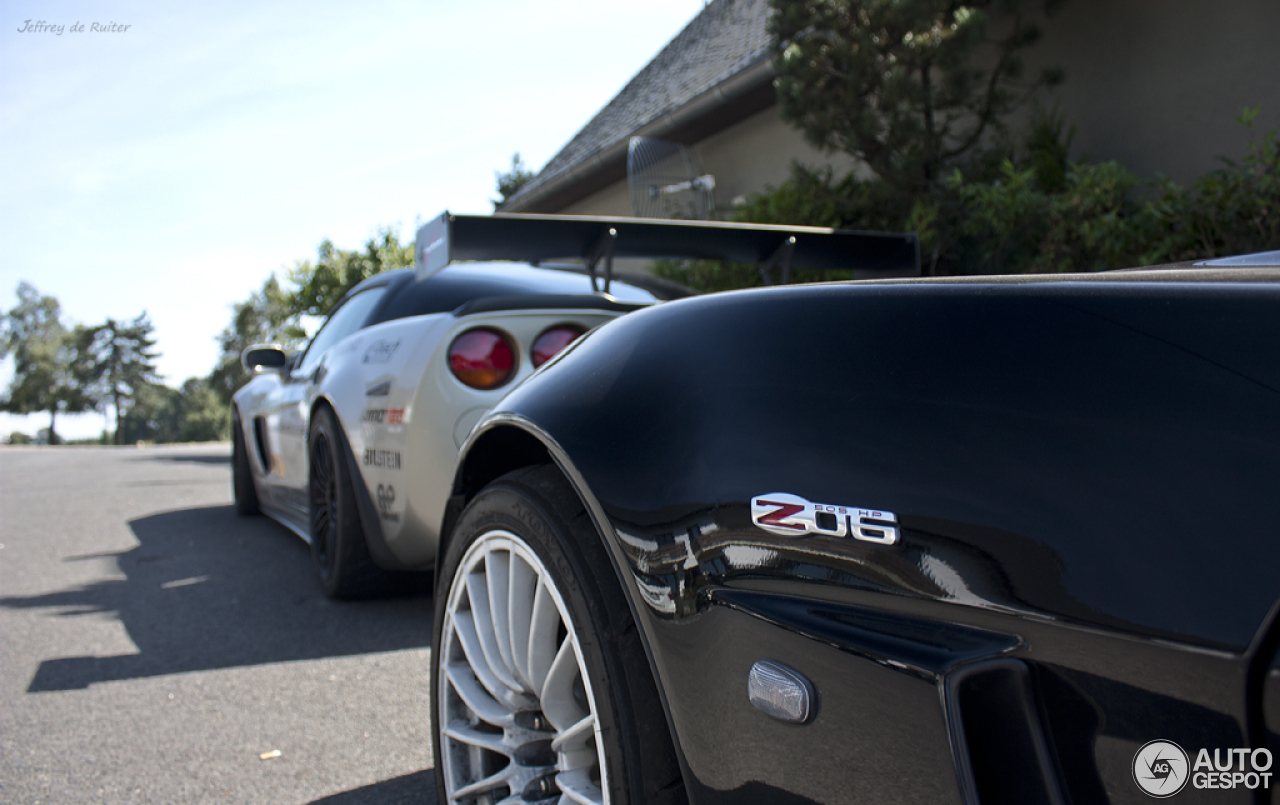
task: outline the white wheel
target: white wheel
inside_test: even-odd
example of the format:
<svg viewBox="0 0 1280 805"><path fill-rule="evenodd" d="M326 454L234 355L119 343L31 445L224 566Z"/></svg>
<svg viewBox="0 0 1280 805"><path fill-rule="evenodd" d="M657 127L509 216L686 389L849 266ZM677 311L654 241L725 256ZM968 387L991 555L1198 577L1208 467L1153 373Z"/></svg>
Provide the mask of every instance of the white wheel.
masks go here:
<svg viewBox="0 0 1280 805"><path fill-rule="evenodd" d="M443 805L508 805L525 802L546 805L682 805L687 799L665 715L636 626L602 540L576 494L554 466L519 469L492 482L473 497L450 534L439 559L432 659L433 725L437 800Z"/></svg>
<svg viewBox="0 0 1280 805"><path fill-rule="evenodd" d="M436 702L440 709L442 774L449 803L503 803L534 802L558 796L560 804L604 805L609 784L593 690L574 623L561 594L541 559L523 539L506 530L491 530L478 537L464 554L449 590L439 646L441 662Z"/></svg>

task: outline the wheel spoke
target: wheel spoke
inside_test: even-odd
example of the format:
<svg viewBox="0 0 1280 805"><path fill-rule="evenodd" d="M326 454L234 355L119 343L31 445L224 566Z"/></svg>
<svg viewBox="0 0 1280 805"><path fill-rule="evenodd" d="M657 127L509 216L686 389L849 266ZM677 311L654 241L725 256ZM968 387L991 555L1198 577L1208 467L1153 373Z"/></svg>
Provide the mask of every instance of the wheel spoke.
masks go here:
<svg viewBox="0 0 1280 805"><path fill-rule="evenodd" d="M505 786L506 786L510 777L511 769L509 765L501 771L465 786L452 793L451 797L454 801L469 799Z"/></svg>
<svg viewBox="0 0 1280 805"><path fill-rule="evenodd" d="M555 657L557 632L561 624L561 619L553 598L544 585L540 583L534 598L527 655L528 680L535 691L542 689L547 674Z"/></svg>
<svg viewBox="0 0 1280 805"><path fill-rule="evenodd" d="M322 504L318 505L313 503L312 534L313 538L318 535L323 535L327 528L329 520L327 507Z"/></svg>
<svg viewBox="0 0 1280 805"><path fill-rule="evenodd" d="M539 696L543 712L549 722L559 731L565 730L577 723L584 716L584 711L574 698L573 689L574 681L581 675L571 636L565 638L547 675Z"/></svg>
<svg viewBox="0 0 1280 805"><path fill-rule="evenodd" d="M332 468L328 447L328 440L322 436L317 438L312 453L312 465L313 477L320 489L327 489L331 480Z"/></svg>
<svg viewBox="0 0 1280 805"><path fill-rule="evenodd" d="M447 737L471 746L476 746L509 757L511 756L511 748L505 743L503 735L487 732L483 732L469 725L456 722L445 729L444 733Z"/></svg>
<svg viewBox="0 0 1280 805"><path fill-rule="evenodd" d="M576 769L563 772L556 775L555 781L562 793L560 803L568 802L577 805L603 805L603 796L601 790L591 779L585 769Z"/></svg>
<svg viewBox="0 0 1280 805"><path fill-rule="evenodd" d="M514 721L512 713L501 703L494 699L477 681L471 668L461 663L454 663L445 667L446 678L468 709L480 719L495 726L503 727L510 726Z"/></svg>
<svg viewBox="0 0 1280 805"><path fill-rule="evenodd" d="M496 625L490 605L492 580L487 573L474 572L467 576L466 585L471 606L472 623L487 665L495 678L511 691L519 693L524 692L523 687L510 673L499 649L499 636L495 632ZM501 582L505 591L506 585L505 574Z"/></svg>
<svg viewBox="0 0 1280 805"><path fill-rule="evenodd" d="M537 572L513 552L509 567L508 621L513 673L529 690L537 690L532 683L528 664L530 628L533 617L535 593L538 585Z"/></svg>
<svg viewBox="0 0 1280 805"><path fill-rule="evenodd" d="M503 701L504 694L509 692L507 687L497 678L488 662L477 633L472 613L468 612L458 612L453 615L454 630L458 637L467 660L476 678L495 700Z"/></svg>
<svg viewBox="0 0 1280 805"><path fill-rule="evenodd" d="M585 745L586 740L593 735L596 721L595 715L589 714L571 726L559 732L552 742L551 747L554 751L560 752L575 748L580 741Z"/></svg>
<svg viewBox="0 0 1280 805"><path fill-rule="evenodd" d="M515 690L523 691L524 687L514 673L514 665L511 652L509 621L509 566L511 554L509 546L496 544L492 542L488 545L485 560L489 610L492 620L495 643L502 662L502 667L505 672L504 683L508 677Z"/></svg>

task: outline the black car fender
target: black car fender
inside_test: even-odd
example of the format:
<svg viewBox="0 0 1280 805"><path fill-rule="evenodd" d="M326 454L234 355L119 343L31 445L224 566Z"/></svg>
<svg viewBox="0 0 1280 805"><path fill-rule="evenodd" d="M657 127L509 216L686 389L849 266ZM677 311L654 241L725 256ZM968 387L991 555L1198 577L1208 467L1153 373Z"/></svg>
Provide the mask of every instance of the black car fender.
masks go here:
<svg viewBox="0 0 1280 805"><path fill-rule="evenodd" d="M837 802L856 794L873 799L996 800L1017 794L981 765L1020 735L1028 735L1036 799L1095 801L1133 783L1115 776L1143 742L1163 737L1191 747L1243 746L1260 716L1258 658L1278 597L1280 433L1280 283L1200 281L1191 273L1174 277L855 284L739 292L673 302L626 316L588 335L513 392L474 430L459 459L453 510L502 471L554 461L577 490L607 546L642 635L695 801L714 801L764 781L790 796ZM801 725L783 725L747 703L747 672L760 658L789 662L814 683L816 715ZM990 718L983 691L1023 704Z"/></svg>

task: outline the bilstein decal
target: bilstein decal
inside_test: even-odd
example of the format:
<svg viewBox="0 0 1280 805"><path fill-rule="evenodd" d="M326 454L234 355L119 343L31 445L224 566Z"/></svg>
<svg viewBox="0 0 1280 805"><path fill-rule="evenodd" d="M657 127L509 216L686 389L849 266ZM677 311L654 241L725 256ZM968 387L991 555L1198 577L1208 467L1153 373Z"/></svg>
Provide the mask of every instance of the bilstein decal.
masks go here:
<svg viewBox="0 0 1280 805"><path fill-rule="evenodd" d="M364 466L368 466L389 469L399 470L401 467L401 453L398 451L375 449L364 449L363 462Z"/></svg>
<svg viewBox="0 0 1280 805"><path fill-rule="evenodd" d="M751 520L760 528L775 534L798 537L811 534L835 537L849 536L857 540L886 545L893 545L898 539L897 516L892 512L861 507L815 503L790 493L772 493L751 498Z"/></svg>
<svg viewBox="0 0 1280 805"><path fill-rule="evenodd" d="M368 422L378 424L397 425L403 422L404 409L400 408L393 409L370 409L366 410L362 418L364 422Z"/></svg>

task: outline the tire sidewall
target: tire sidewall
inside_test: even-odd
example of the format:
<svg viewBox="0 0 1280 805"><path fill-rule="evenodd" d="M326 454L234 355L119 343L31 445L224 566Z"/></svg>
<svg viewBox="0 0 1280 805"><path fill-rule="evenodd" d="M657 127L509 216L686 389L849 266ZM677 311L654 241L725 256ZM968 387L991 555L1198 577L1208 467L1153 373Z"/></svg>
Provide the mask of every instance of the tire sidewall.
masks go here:
<svg viewBox="0 0 1280 805"><path fill-rule="evenodd" d="M259 501L247 451L242 420L237 410L232 417L232 476L233 498L237 514L244 516L257 514L259 510Z"/></svg>
<svg viewBox="0 0 1280 805"><path fill-rule="evenodd" d="M351 482L343 459L340 441L342 437L333 414L326 408L321 408L315 413L308 441L308 477L307 486L309 523L314 523L311 498L310 462L315 450L317 439L323 436L327 443L336 489L330 519L336 531L333 543L329 545L330 557L330 567L326 570L320 557L317 534L311 534L311 554L314 567L324 593L334 598L338 591L338 582L344 574L343 562L347 549L345 542L348 536L344 521L354 513L347 510L355 504L348 492Z"/></svg>

